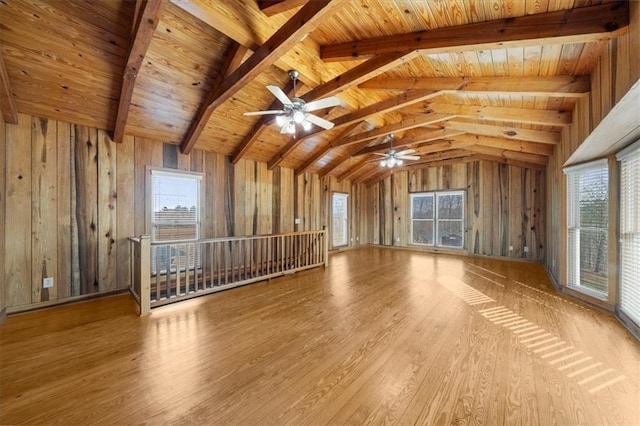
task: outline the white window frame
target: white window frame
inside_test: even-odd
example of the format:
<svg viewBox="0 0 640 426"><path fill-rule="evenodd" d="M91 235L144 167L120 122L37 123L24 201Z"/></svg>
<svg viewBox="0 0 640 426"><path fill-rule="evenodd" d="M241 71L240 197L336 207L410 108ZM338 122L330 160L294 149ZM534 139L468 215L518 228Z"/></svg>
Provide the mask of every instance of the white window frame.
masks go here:
<svg viewBox="0 0 640 426"><path fill-rule="evenodd" d="M349 219L349 194L341 192L333 192L331 199L331 212L332 220L331 222L332 226L331 233L332 231L331 239L332 247L344 247L349 245L349 225L348 227ZM344 197L345 205L345 213L344 218L341 225L343 226L344 230L344 241L340 244L335 244L334 235L335 228L334 207L335 196Z"/></svg>
<svg viewBox="0 0 640 426"><path fill-rule="evenodd" d="M566 230L567 234L567 285L571 288L592 297L605 301L607 300L610 290L607 282L607 292L603 293L583 285L580 273L580 230L595 231L601 231L607 239L607 247L612 243L608 239L608 228L589 228L581 227L580 222L580 211L579 200L580 194L575 192L579 190L579 178L588 173L597 171L606 170L607 174L607 183L609 182L609 171L607 159L602 159L574 166L566 167L562 170L567 177L566 189L567 189L566 199L567 207L567 226ZM607 206L609 202L609 189L607 184ZM572 243L574 244L573 257L571 249ZM608 281L609 271L607 271L607 279ZM572 242L572 237L576 239ZM606 254L608 259L608 249Z"/></svg>
<svg viewBox="0 0 640 426"><path fill-rule="evenodd" d="M465 199L466 191L462 190L448 190L444 191L434 191L414 193L410 193L410 203L409 207L410 213L410 236L409 240L411 245L443 248L455 250L463 250L465 246L466 201ZM462 208L461 206L462 215L461 219L440 219L438 216L438 201L440 197L449 195L460 195L462 199ZM440 237L438 230L438 222L448 222L450 221L461 222L462 227L461 238L461 246L455 246L443 245L439 243ZM413 219L413 199L420 197L426 197L428 196L433 197L433 219ZM431 244L414 242L413 233L414 221L431 221L433 224L433 243Z"/></svg>
<svg viewBox="0 0 640 426"><path fill-rule="evenodd" d="M147 232L151 239L151 243L158 242L170 242L175 240L155 240L153 231L156 224L154 220L154 183L153 176L161 176L188 179L193 179L197 181L198 187L196 193L196 238L186 240L196 240L200 238L201 232L201 217L202 187L203 173L183 171L174 169L147 167L147 172L148 179L147 186L148 190L147 199L148 214L147 215Z"/></svg>
<svg viewBox="0 0 640 426"><path fill-rule="evenodd" d="M617 160L621 162L620 173L620 271L619 275L618 310L640 327L640 201L636 191L640 190L640 139L634 143L621 151L616 156Z"/></svg>

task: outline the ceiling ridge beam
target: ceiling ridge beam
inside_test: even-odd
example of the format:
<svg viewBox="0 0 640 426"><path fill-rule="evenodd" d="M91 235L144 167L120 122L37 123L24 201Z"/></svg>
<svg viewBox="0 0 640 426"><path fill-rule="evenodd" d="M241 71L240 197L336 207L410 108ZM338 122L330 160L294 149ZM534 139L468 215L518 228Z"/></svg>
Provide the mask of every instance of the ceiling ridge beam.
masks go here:
<svg viewBox="0 0 640 426"><path fill-rule="evenodd" d="M2 101L0 107L2 110L3 119L5 123L14 124L18 124L18 113L9 78L5 65L1 49L0 50L0 78L1 88L0 93Z"/></svg>
<svg viewBox="0 0 640 426"><path fill-rule="evenodd" d="M510 159L523 162L542 165L547 165L549 157L542 155L512 151L499 148L487 147L478 145L466 147L467 150L475 152L479 154L490 155L499 158Z"/></svg>
<svg viewBox="0 0 640 426"><path fill-rule="evenodd" d="M534 44L582 43L618 37L627 30L629 22L629 4L625 1L598 5L468 24L410 33L400 34L321 46L320 57L326 61L350 60L388 53L408 53L418 50L436 53L454 49L458 51L486 50L494 48L508 48L516 45L519 47Z"/></svg>
<svg viewBox="0 0 640 426"><path fill-rule="evenodd" d="M210 101L206 106L210 109L209 116L220 106L253 80L298 43L318 26L322 20L334 13L340 5L344 4L348 0L316 0L308 3L302 8L278 30L244 62L228 76L218 84L214 86L214 89L210 95ZM186 138L181 145L181 153L189 154L195 143L190 137L188 144Z"/></svg>
<svg viewBox="0 0 640 426"><path fill-rule="evenodd" d="M208 92L204 102L200 107L191 123L191 124L180 145L181 152L186 153L190 152L193 148L207 124L214 110L209 106L215 93L215 89L222 80L230 75L234 70L238 68L248 49L233 41L225 56L228 60L222 67L221 73L215 78L210 91Z"/></svg>
<svg viewBox="0 0 640 426"><path fill-rule="evenodd" d="M417 78L392 78L378 77L359 84L360 89L409 90L425 90L442 91L446 93L457 93L461 92L470 94L491 92L493 94L514 94L532 96L546 96L581 97L587 95L591 89L590 76L532 76L530 77L439 77Z"/></svg>
<svg viewBox="0 0 640 426"><path fill-rule="evenodd" d="M124 69L123 78L113 136L113 141L117 143L122 143L125 128L127 123L132 98L138 72L139 72L156 29L159 23L161 13L164 6L164 0L148 0L139 10L139 23L134 22L132 26L137 27L131 44L127 62ZM133 18L137 20L138 15Z"/></svg>

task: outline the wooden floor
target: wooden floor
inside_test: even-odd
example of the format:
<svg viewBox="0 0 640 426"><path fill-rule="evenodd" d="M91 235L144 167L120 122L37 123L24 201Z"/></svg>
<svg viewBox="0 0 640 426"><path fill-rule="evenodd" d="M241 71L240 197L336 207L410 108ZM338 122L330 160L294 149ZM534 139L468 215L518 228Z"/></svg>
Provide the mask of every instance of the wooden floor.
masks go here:
<svg viewBox="0 0 640 426"><path fill-rule="evenodd" d="M364 423L528 425L537 424L638 424L640 420L640 344L610 316L555 295L541 265L427 254L408 251L370 247L333 254L329 266L157 309L150 317L138 318L128 294L11 317L0 328L0 423L125 424L139 423L254 424L360 424Z"/></svg>

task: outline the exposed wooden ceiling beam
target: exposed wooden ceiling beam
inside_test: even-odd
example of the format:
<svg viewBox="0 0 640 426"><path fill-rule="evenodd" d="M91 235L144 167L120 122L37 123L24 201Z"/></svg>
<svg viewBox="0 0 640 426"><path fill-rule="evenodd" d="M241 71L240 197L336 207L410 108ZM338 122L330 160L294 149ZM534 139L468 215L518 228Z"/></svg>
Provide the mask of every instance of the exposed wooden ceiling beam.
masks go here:
<svg viewBox="0 0 640 426"><path fill-rule="evenodd" d="M370 141L364 141L344 148L344 152L324 167L318 172L319 176L322 178L333 172L337 168L345 162L351 160L355 160L355 157L351 157L362 148L368 145Z"/></svg>
<svg viewBox="0 0 640 426"><path fill-rule="evenodd" d="M18 113L10 82L3 58L1 48L0 51L0 84L1 82L0 97L1 101L0 106L2 110L3 119L6 123L13 124L18 124Z"/></svg>
<svg viewBox="0 0 640 426"><path fill-rule="evenodd" d="M472 93L515 94L533 96L560 96L565 97L584 96L590 92L590 76L509 77L446 77L424 78L388 78L383 76L374 78L362 83L357 87L366 89L403 90L424 90L443 91L447 93L457 92Z"/></svg>
<svg viewBox="0 0 640 426"><path fill-rule="evenodd" d="M268 16L273 16L301 6L305 4L309 0L258 0L258 6L263 13Z"/></svg>
<svg viewBox="0 0 640 426"><path fill-rule="evenodd" d="M629 7L626 1L618 2L511 18L469 24L404 34L387 36L323 46L321 48L321 58L327 61L350 60L388 53L407 53L417 50L432 52L485 50L496 48L522 47L534 44L536 45L592 42L617 37L627 29L629 22Z"/></svg>
<svg viewBox="0 0 640 426"><path fill-rule="evenodd" d="M553 155L555 149L553 145L540 143L530 142L487 136L469 134L469 133L462 134L450 137L453 141L467 142L476 145L510 150L511 151L528 153L549 156Z"/></svg>
<svg viewBox="0 0 640 426"><path fill-rule="evenodd" d="M250 50L255 51L279 30L278 21L268 17L256 7L250 7L248 3L242 6L242 18L238 19L238 2L233 0L198 1L176 0L170 0L173 4ZM311 86L315 86L330 78L323 68L316 67L314 64L318 59L319 46L308 36L300 45L288 52L273 64L285 72L296 68L300 73L300 81Z"/></svg>
<svg viewBox="0 0 640 426"><path fill-rule="evenodd" d="M392 148L400 150L413 145L452 137L457 135L461 135L465 132L446 129L415 129L417 130L406 136L405 137L365 147L353 155L358 156L378 152L382 152Z"/></svg>
<svg viewBox="0 0 640 426"><path fill-rule="evenodd" d="M134 23L133 25L137 25L137 30L132 40L128 58L124 71L123 79L113 137L113 141L117 143L122 142L127 121L132 97L136 79L151 41L160 19L159 18L164 6L164 0L148 0L142 7L139 24Z"/></svg>
<svg viewBox="0 0 640 426"><path fill-rule="evenodd" d="M379 102L344 115L333 120L334 125L334 129L339 127L348 126L354 123L359 122L374 115L390 112L401 108L411 104L429 99L439 95L439 93L431 91L410 91L389 99ZM293 138L268 162L274 167L278 165L304 141L326 131L322 129L313 132L298 138ZM367 66L366 70L371 69Z"/></svg>
<svg viewBox="0 0 640 426"><path fill-rule="evenodd" d="M480 154L489 155L498 158L510 159L527 163L542 165L545 166L548 162L548 156L519 152L497 148L476 145L474 146L470 146L465 149Z"/></svg>
<svg viewBox="0 0 640 426"><path fill-rule="evenodd" d="M443 124L444 128L475 134L487 136L497 137L550 144L556 144L560 142L562 135L558 132L550 132L510 127L504 127L491 125L462 122L452 120Z"/></svg>
<svg viewBox="0 0 640 426"><path fill-rule="evenodd" d="M365 160L361 160L359 163L351 167L337 177L338 182L342 182L344 180L350 179L354 176L361 172L367 166L373 164Z"/></svg>
<svg viewBox="0 0 640 426"><path fill-rule="evenodd" d="M449 114L457 116L499 121L539 125L558 126L566 126L572 123L572 111L555 111L535 109L502 107L479 106L444 103L431 103L427 105L426 112L431 112L443 114Z"/></svg>
<svg viewBox="0 0 640 426"><path fill-rule="evenodd" d="M317 0L308 3L301 9L261 46L237 69L216 88L210 108L215 109L256 78L269 67L279 58L291 49L318 26L325 19L337 10L340 5L344 4L346 0Z"/></svg>
<svg viewBox="0 0 640 426"><path fill-rule="evenodd" d="M314 154L309 157L302 165L295 169L296 176L305 172L317 161L324 157L328 151L332 148L330 141L326 146L319 150ZM367 123L362 121L354 123L349 126L336 137L336 139L341 139L347 136L360 127L365 123Z"/></svg>
<svg viewBox="0 0 640 426"><path fill-rule="evenodd" d="M210 94L209 115L217 108L248 84L269 67L279 58L301 41L307 34L315 29L326 17L335 12L337 8L347 0L318 0L308 3L301 9L267 41L259 48L242 64L226 78L214 87L214 91ZM189 154L196 141L189 141L190 145L186 140L181 145L181 151L185 154Z"/></svg>
<svg viewBox="0 0 640 426"><path fill-rule="evenodd" d="M211 89L207 95L205 100L193 120L185 136L180 145L181 152L186 153L190 152L193 148L207 124L210 117L214 110L209 107L216 93L216 89L223 79L228 77L233 71L239 67L248 49L233 41L225 57L228 61L221 67L222 71L214 81Z"/></svg>
<svg viewBox="0 0 640 426"><path fill-rule="evenodd" d="M409 118L397 123L392 124L354 135L348 137L334 143L335 147L348 145L364 141L373 139L377 137L392 133L441 122L450 119L452 116L445 114L424 114L426 115Z"/></svg>

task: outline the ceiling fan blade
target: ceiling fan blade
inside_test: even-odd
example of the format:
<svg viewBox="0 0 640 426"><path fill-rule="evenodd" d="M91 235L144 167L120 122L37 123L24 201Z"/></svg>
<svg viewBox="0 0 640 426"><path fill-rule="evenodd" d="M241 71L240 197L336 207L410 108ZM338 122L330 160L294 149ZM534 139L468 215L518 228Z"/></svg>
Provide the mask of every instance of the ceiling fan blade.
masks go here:
<svg viewBox="0 0 640 426"><path fill-rule="evenodd" d="M416 151L414 150L416 149L407 149L405 150L404 150L397 152L397 155L403 155L410 154Z"/></svg>
<svg viewBox="0 0 640 426"><path fill-rule="evenodd" d="M419 156L409 155L404 155L400 156L397 156L397 158L405 160L419 160L420 158Z"/></svg>
<svg viewBox="0 0 640 426"><path fill-rule="evenodd" d="M249 116L257 116L261 115L278 114L282 114L285 112L282 110L267 110L263 111L247 112L246 112L242 115Z"/></svg>
<svg viewBox="0 0 640 426"><path fill-rule="evenodd" d="M308 121L314 124L327 130L328 130L334 127L334 123L312 114L307 114L305 118Z"/></svg>
<svg viewBox="0 0 640 426"><path fill-rule="evenodd" d="M372 154L381 156L385 157L388 155L385 153L374 152L374 153Z"/></svg>
<svg viewBox="0 0 640 426"><path fill-rule="evenodd" d="M331 96L326 98L313 101L306 103L303 109L308 112L331 107L342 105L343 101L339 98L335 96Z"/></svg>
<svg viewBox="0 0 640 426"><path fill-rule="evenodd" d="M365 161L365 163L378 163L382 160L381 159L375 158L374 159L370 159Z"/></svg>
<svg viewBox="0 0 640 426"><path fill-rule="evenodd" d="M290 105L293 103L292 102L283 90L277 86L271 85L266 85L267 89L284 105Z"/></svg>

